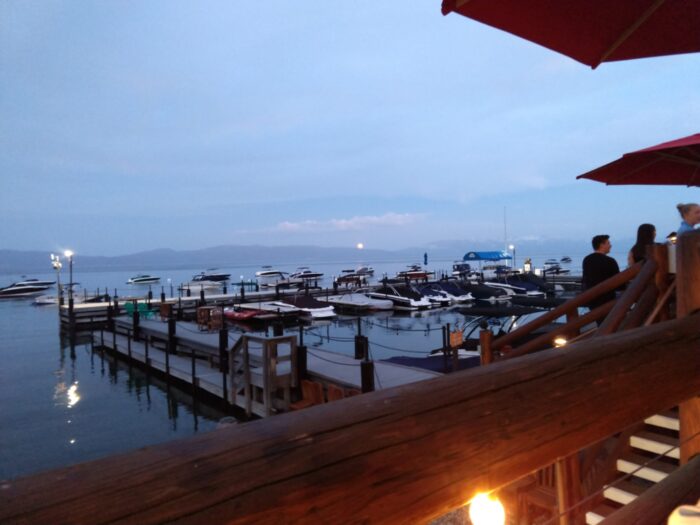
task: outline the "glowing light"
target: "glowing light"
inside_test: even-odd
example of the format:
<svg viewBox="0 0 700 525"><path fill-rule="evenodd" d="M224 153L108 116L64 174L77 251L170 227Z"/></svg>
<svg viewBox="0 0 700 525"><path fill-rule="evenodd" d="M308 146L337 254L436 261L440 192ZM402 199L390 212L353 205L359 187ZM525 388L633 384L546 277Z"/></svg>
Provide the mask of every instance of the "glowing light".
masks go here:
<svg viewBox="0 0 700 525"><path fill-rule="evenodd" d="M70 445L71 444L74 444L76 441L77 440L73 438L69 440Z"/></svg>
<svg viewBox="0 0 700 525"><path fill-rule="evenodd" d="M513 251L515 248L516 247L512 244L509 245L509 250Z"/></svg>
<svg viewBox="0 0 700 525"><path fill-rule="evenodd" d="M356 247L358 250L362 250L364 248L364 244L362 242L358 242L360 243L357 243Z"/></svg>
<svg viewBox="0 0 700 525"><path fill-rule="evenodd" d="M474 525L505 525L505 510L502 504L497 498L493 498L489 495L484 493L480 493L470 502L469 513L470 519Z"/></svg>
<svg viewBox="0 0 700 525"><path fill-rule="evenodd" d="M71 250L65 250L64 253L65 257L70 258L74 255L74 252Z"/></svg>
<svg viewBox="0 0 700 525"><path fill-rule="evenodd" d="M555 347L561 347L567 344L567 339L563 337L559 336L554 339L554 343Z"/></svg>
<svg viewBox="0 0 700 525"><path fill-rule="evenodd" d="M69 408L72 407L79 402L81 398L78 392L78 384L77 382L71 385L67 391L67 397L68 401L67 405Z"/></svg>

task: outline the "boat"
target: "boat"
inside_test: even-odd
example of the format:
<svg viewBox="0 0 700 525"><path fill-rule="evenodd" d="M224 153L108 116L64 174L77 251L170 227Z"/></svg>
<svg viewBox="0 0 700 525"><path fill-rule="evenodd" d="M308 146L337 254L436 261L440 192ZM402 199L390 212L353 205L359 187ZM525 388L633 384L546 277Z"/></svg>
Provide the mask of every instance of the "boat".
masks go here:
<svg viewBox="0 0 700 525"><path fill-rule="evenodd" d="M453 303L451 299L441 288L437 287L432 283L426 283L428 284L417 285L415 288L421 295L429 300L435 307L448 306Z"/></svg>
<svg viewBox="0 0 700 525"><path fill-rule="evenodd" d="M355 269L354 273L361 276L373 276L374 274L374 270L372 267L368 266L361 265Z"/></svg>
<svg viewBox="0 0 700 525"><path fill-rule="evenodd" d="M471 293L466 292L457 285L454 281L446 280L441 280L424 286L432 287L434 289L439 290L449 299L451 303L463 303L475 300Z"/></svg>
<svg viewBox="0 0 700 525"><path fill-rule="evenodd" d="M5 287L0 288L0 298L14 298L29 297L39 295L56 282L54 281L44 281L36 279L25 279L27 280L17 282Z"/></svg>
<svg viewBox="0 0 700 525"><path fill-rule="evenodd" d="M320 272L316 272L312 271L307 267L299 267L296 272L295 272L290 275L290 279L301 279L304 281L313 281L322 278L324 274Z"/></svg>
<svg viewBox="0 0 700 525"><path fill-rule="evenodd" d="M505 290L486 285L486 284L468 281L458 281L455 284L466 293L472 294L473 298L480 301L497 302L505 301L509 300L510 295Z"/></svg>
<svg viewBox="0 0 700 525"><path fill-rule="evenodd" d="M219 282L223 284L224 282L229 280L230 274L228 273L217 271L217 269L212 268L202 272L192 277L192 282L199 282L203 281L214 282Z"/></svg>
<svg viewBox="0 0 700 525"><path fill-rule="evenodd" d="M385 283L384 285L367 293L372 298L388 300L392 301L395 309L406 310L425 310L432 307L432 301L423 296L410 286L403 284L399 284Z"/></svg>
<svg viewBox="0 0 700 525"><path fill-rule="evenodd" d="M228 307L223 309L223 314L225 318L234 321L241 321L250 320L257 317L269 315L269 312L263 310L253 309L244 309L238 308Z"/></svg>
<svg viewBox="0 0 700 525"><path fill-rule="evenodd" d="M572 262L572 258L568 256L563 256L560 260L561 263L563 263L567 264Z"/></svg>
<svg viewBox="0 0 700 525"><path fill-rule="evenodd" d="M340 308L344 308L364 309L373 311L392 310L395 304L390 300L384 299L378 299L370 297L366 289L360 289L353 292L344 294L334 295L326 297L317 297L322 302L326 302Z"/></svg>
<svg viewBox="0 0 700 525"><path fill-rule="evenodd" d="M142 274L129 278L126 284L151 284L160 282L160 277L145 274Z"/></svg>
<svg viewBox="0 0 700 525"><path fill-rule="evenodd" d="M472 269L470 264L465 262L459 261L455 261L452 266L452 276L460 278L466 278L472 274Z"/></svg>
<svg viewBox="0 0 700 525"><path fill-rule="evenodd" d="M288 287L303 284L303 279L299 278L292 278L289 273L273 269L269 266L264 266L262 271L257 271L255 275L259 286L264 288L269 287Z"/></svg>
<svg viewBox="0 0 700 525"><path fill-rule="evenodd" d="M343 270L340 276L336 277L335 282L338 284L359 286L367 284L367 275L358 274L353 270Z"/></svg>
<svg viewBox="0 0 700 525"><path fill-rule="evenodd" d="M321 302L309 295L300 295L296 296L287 296L283 299L272 304L280 304L295 307L299 309L303 312L302 315L315 319L328 319L336 316L334 307Z"/></svg>
<svg viewBox="0 0 700 525"><path fill-rule="evenodd" d="M409 265L407 270L400 271L396 275L396 279L423 281L428 279L434 277L434 272L422 268L418 263L413 265Z"/></svg>

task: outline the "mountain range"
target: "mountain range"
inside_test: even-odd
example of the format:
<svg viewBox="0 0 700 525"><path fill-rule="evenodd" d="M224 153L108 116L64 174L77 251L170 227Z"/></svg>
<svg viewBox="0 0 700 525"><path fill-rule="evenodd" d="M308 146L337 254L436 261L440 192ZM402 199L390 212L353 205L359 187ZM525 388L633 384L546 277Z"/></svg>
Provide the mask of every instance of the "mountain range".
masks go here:
<svg viewBox="0 0 700 525"><path fill-rule="evenodd" d="M156 269L173 269L291 264L304 264L342 262L361 262L365 263L399 261L407 264L423 262L424 252L433 260L458 260L469 250L503 250L503 241L487 241L450 240L434 242L428 245L397 250L361 249L352 247L229 245L212 247L196 250L157 249L118 256L105 256L76 254L73 261L84 271L128 270L145 271ZM537 256L558 257L564 255L579 256L590 252L588 241L559 239L544 240L528 240L516 241L518 258ZM24 274L51 271L50 251L25 251L0 249L0 273L17 273ZM618 240L618 247L622 246L625 252L634 241Z"/></svg>

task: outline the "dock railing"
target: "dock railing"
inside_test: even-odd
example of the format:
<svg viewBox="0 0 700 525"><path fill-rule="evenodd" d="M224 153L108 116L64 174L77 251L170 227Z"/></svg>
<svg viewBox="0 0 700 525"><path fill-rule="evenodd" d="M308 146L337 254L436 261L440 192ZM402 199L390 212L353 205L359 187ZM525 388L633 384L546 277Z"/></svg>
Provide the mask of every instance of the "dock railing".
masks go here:
<svg viewBox="0 0 700 525"><path fill-rule="evenodd" d="M187 439L3 483L0 493L0 523L164 523L423 523L462 505L478 492L495 490L561 458L565 458L660 411L681 403L681 455L691 459L700 449L697 440L700 418L697 396L700 390L700 301L700 232L679 238L677 319L606 335L418 383L383 390L217 431ZM655 507L666 516L688 491L665 491ZM637 525L658 524L640 513ZM680 470L688 484L696 471ZM697 457L686 468L697 469ZM683 439L684 426L693 430Z"/></svg>

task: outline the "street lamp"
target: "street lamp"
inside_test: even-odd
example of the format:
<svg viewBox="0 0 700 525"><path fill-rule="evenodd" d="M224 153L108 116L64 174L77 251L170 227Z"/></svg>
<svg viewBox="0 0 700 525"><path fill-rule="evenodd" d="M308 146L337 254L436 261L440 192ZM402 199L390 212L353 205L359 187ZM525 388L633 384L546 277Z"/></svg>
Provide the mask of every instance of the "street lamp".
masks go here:
<svg viewBox="0 0 700 525"><path fill-rule="evenodd" d="M512 265L513 263L513 269L516 269L516 258L515 245L511 244L510 243L509 248L512 252L513 256Z"/></svg>
<svg viewBox="0 0 700 525"><path fill-rule="evenodd" d="M62 267L62 264L60 260L60 256L52 253L50 256L53 269L56 271L57 279L57 285L58 299L59 305L63 305L63 295L60 282L60 271Z"/></svg>
<svg viewBox="0 0 700 525"><path fill-rule="evenodd" d="M65 250L63 255L69 259L69 307L73 308L72 307L73 303L73 257L74 253L70 250Z"/></svg>

